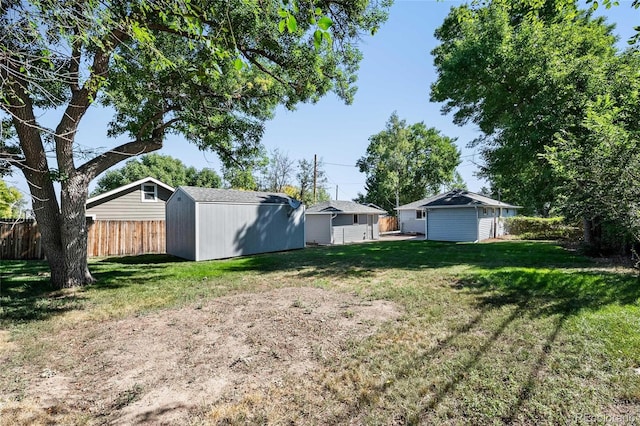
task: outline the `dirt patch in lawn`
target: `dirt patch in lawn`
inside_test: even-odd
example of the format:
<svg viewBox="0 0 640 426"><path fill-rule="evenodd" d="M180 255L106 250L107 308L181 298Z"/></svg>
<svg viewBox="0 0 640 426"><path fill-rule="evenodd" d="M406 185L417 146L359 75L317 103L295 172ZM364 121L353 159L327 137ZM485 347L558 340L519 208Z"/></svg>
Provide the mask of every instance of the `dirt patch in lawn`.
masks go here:
<svg viewBox="0 0 640 426"><path fill-rule="evenodd" d="M356 296L313 288L287 288L268 292L225 297L180 309L159 311L151 314L114 321L83 324L42 339L62 343L57 353L47 353L37 368L24 365L14 368L14 374L26 383L20 396L9 394L0 408L0 424L61 422L86 420L90 423L129 424L178 424L190 422L194 414L221 402L230 402L263 387L272 386L287 377L304 374L321 368L323 360L341 356L347 342L362 339L376 331L377 326L400 315L398 308L388 301L364 301Z"/></svg>

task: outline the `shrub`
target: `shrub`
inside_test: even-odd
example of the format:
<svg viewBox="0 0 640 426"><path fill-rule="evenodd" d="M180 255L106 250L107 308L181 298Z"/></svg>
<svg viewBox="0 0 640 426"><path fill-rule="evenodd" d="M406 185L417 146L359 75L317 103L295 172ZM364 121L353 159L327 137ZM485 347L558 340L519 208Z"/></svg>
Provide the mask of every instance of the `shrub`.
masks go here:
<svg viewBox="0 0 640 426"><path fill-rule="evenodd" d="M563 217L544 218L536 217L517 216L508 218L505 221L506 232L522 239L545 240L556 240L579 239L582 232L579 226L568 225Z"/></svg>

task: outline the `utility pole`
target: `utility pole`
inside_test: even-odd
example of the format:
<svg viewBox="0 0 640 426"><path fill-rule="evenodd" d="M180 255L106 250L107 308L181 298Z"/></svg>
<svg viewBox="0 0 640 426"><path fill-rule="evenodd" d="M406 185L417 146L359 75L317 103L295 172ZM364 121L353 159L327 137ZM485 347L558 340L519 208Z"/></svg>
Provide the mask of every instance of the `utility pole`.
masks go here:
<svg viewBox="0 0 640 426"><path fill-rule="evenodd" d="M338 185L336 185L336 193L335 200L338 200Z"/></svg>
<svg viewBox="0 0 640 426"><path fill-rule="evenodd" d="M313 197L314 205L317 201L317 154L314 154L314 170L313 189Z"/></svg>

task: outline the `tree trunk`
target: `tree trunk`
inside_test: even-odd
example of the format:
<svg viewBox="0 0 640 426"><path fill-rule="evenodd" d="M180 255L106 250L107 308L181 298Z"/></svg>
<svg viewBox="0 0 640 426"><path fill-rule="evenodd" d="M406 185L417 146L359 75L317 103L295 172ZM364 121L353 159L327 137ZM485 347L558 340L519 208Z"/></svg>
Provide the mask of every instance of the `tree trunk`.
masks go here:
<svg viewBox="0 0 640 426"><path fill-rule="evenodd" d="M25 173L33 196L33 209L41 235L41 240L51 273L50 281L53 287L57 289L74 287L95 282L88 269L87 252L87 228L85 215L88 181L81 176L69 179L62 184L61 195L61 208L58 207L57 199L50 176L41 173Z"/></svg>
<svg viewBox="0 0 640 426"><path fill-rule="evenodd" d="M592 226L592 222L589 218L583 217L583 236L584 242L586 245L590 245L593 243Z"/></svg>
<svg viewBox="0 0 640 426"><path fill-rule="evenodd" d="M585 217L583 219L583 232L584 242L590 252L595 255L600 253L602 249L602 226L601 221L599 217L589 219Z"/></svg>
<svg viewBox="0 0 640 426"><path fill-rule="evenodd" d="M33 210L41 237L41 243L50 267L52 285L57 288L62 288L62 283L64 279L63 258L63 246L59 230L61 218L56 195L52 182L46 172L39 172L27 169L24 173L28 183L32 197L32 202Z"/></svg>
<svg viewBox="0 0 640 426"><path fill-rule="evenodd" d="M68 288L93 283L94 280L88 269L87 240L88 236L86 218L86 202L89 182L82 175L63 181L61 192L61 238L64 248L63 257L65 278L62 287Z"/></svg>

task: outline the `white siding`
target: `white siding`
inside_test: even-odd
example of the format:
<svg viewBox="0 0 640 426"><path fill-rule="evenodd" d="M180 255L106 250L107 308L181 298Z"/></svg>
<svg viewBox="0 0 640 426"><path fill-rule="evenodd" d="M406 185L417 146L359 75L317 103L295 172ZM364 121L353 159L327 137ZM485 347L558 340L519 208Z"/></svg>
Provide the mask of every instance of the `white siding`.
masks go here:
<svg viewBox="0 0 640 426"><path fill-rule="evenodd" d="M425 219L416 219L416 210L399 210L398 213L400 231L404 233L416 233L425 234Z"/></svg>
<svg viewBox="0 0 640 426"><path fill-rule="evenodd" d="M157 186L158 200L154 202L147 201L143 203L142 199L141 186L136 186L123 193L119 193L87 205L86 216L95 216L95 220L165 220L165 203L171 195L171 192L164 188Z"/></svg>
<svg viewBox="0 0 640 426"><path fill-rule="evenodd" d="M495 237L494 236L494 227L495 225L494 220L498 221L497 218L489 217L483 217L479 219L479 239L480 241Z"/></svg>
<svg viewBox="0 0 640 426"><path fill-rule="evenodd" d="M331 215L314 215L310 214L305 216L305 237L307 243L324 244L331 244Z"/></svg>
<svg viewBox="0 0 640 426"><path fill-rule="evenodd" d="M379 215L375 214L376 215L371 215L372 217L373 235L373 239L377 241L380 237L379 224Z"/></svg>
<svg viewBox="0 0 640 426"><path fill-rule="evenodd" d="M196 242L195 233L195 205L191 199L179 190L166 204L166 252L172 255L191 260L196 260L195 246Z"/></svg>
<svg viewBox="0 0 640 426"><path fill-rule="evenodd" d="M427 217L428 221L427 234L426 238L430 240L443 241L466 242L472 242L477 240L477 216L475 208L453 208L449 209L433 209L429 211Z"/></svg>

